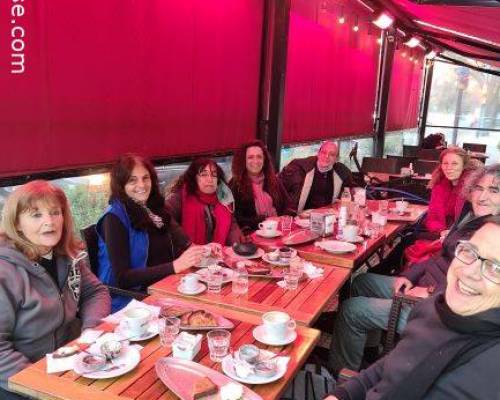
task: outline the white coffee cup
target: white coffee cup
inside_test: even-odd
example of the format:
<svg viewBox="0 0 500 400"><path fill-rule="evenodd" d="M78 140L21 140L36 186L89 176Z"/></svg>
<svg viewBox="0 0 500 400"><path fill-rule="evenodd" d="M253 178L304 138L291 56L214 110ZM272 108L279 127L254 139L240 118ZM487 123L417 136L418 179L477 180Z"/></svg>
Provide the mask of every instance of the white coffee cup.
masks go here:
<svg viewBox="0 0 500 400"><path fill-rule="evenodd" d="M292 320L288 314L280 311L271 311L263 314L262 319L265 330L270 339L279 340L284 340L286 337L289 330L293 330L296 328L296 324L294 320Z"/></svg>
<svg viewBox="0 0 500 400"><path fill-rule="evenodd" d="M395 206L396 204L396 211L400 213L402 213L406 211L409 205L410 204L406 201L400 200L402 201L396 201Z"/></svg>
<svg viewBox="0 0 500 400"><path fill-rule="evenodd" d="M144 334L147 330L149 322L151 318L151 311L146 308L137 307L129 309L124 312L122 321L120 322L123 326L130 334L135 335L140 335Z"/></svg>
<svg viewBox="0 0 500 400"><path fill-rule="evenodd" d="M359 232L358 225L348 224L343 227L343 239L347 241L355 241L357 238Z"/></svg>
<svg viewBox="0 0 500 400"><path fill-rule="evenodd" d="M278 221L274 220L266 220L260 223L259 224L259 229L260 229L267 235L272 235L277 232L278 225Z"/></svg>
<svg viewBox="0 0 500 400"><path fill-rule="evenodd" d="M186 291L195 291L198 287L198 275L193 273L191 273L186 275L181 278L181 282L182 288Z"/></svg>

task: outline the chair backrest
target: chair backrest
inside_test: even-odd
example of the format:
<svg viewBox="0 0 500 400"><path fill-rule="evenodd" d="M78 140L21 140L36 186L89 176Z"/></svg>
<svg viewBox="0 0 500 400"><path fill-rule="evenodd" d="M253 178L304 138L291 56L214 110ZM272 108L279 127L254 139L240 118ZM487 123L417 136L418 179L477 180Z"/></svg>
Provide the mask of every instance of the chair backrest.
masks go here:
<svg viewBox="0 0 500 400"><path fill-rule="evenodd" d="M439 165L439 161L425 160L417 160L414 165L414 171L419 175L425 175L433 172L435 168Z"/></svg>
<svg viewBox="0 0 500 400"><path fill-rule="evenodd" d="M417 151L417 155L418 159L423 160L431 160L435 161L439 160L439 157L442 151L442 149L421 149Z"/></svg>
<svg viewBox="0 0 500 400"><path fill-rule="evenodd" d="M398 161L395 159L391 159L372 157L364 157L362 163L362 167L363 171L368 172L399 173L397 166Z"/></svg>
<svg viewBox="0 0 500 400"><path fill-rule="evenodd" d="M408 157L416 157L417 153L417 152L420 148L419 146L407 145L403 145L403 156Z"/></svg>
<svg viewBox="0 0 500 400"><path fill-rule="evenodd" d="M409 167L410 162L411 163L415 163L417 159L416 155L413 157L407 156L387 155L388 160L389 159L393 159L397 160L397 170L399 171L404 167Z"/></svg>
<svg viewBox="0 0 500 400"><path fill-rule="evenodd" d="M472 143L463 143L463 148L464 150L468 150L474 152L485 153L486 151L487 146L486 144Z"/></svg>
<svg viewBox="0 0 500 400"><path fill-rule="evenodd" d="M86 244L90 266L92 272L97 276L98 268L98 236L96 230L96 225L92 224L84 228L80 231L83 238Z"/></svg>

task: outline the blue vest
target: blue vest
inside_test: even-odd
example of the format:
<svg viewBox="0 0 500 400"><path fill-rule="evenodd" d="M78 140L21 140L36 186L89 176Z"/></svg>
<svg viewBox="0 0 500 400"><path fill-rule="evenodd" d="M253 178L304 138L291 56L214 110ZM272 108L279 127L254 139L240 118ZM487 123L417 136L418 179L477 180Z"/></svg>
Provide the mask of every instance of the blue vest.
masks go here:
<svg viewBox="0 0 500 400"><path fill-rule="evenodd" d="M124 206L120 201L114 200L107 208L97 223L96 228L98 236L98 262L99 260L98 275L99 279L104 283L111 286L116 286L116 278L111 265L106 245L103 239L102 230L102 222L104 217L110 213L118 217L128 232L129 242L129 255L130 253L129 267L133 269L146 268L147 258L148 258L149 240L148 234L144 231L134 229ZM115 312L124 307L131 299L125 296L112 295L112 312Z"/></svg>

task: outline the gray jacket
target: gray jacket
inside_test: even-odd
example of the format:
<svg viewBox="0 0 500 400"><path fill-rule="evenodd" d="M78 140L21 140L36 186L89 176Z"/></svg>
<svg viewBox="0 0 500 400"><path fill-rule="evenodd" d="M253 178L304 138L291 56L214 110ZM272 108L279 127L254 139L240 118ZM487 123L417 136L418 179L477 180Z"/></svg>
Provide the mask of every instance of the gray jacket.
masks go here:
<svg viewBox="0 0 500 400"><path fill-rule="evenodd" d="M0 387L6 388L9 377L71 340L79 336L82 329L96 326L110 311L110 297L107 289L90 271L85 261L72 262L68 257L56 256L59 288L41 265L32 261L8 243L2 242L0 248Z"/></svg>

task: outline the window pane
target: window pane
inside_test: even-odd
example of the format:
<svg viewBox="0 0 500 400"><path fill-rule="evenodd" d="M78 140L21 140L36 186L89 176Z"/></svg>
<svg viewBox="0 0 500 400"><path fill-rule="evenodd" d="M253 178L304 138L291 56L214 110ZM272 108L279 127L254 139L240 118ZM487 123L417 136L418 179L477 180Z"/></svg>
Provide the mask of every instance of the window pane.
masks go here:
<svg viewBox="0 0 500 400"><path fill-rule="evenodd" d="M429 103L429 110L427 120L427 125L449 126L457 126L471 128L500 129L500 77L447 63L436 61L434 67L433 79Z"/></svg>
<svg viewBox="0 0 500 400"><path fill-rule="evenodd" d="M418 145L418 133L417 128L412 128L404 130L385 133L384 148L384 155L403 155L403 145Z"/></svg>

